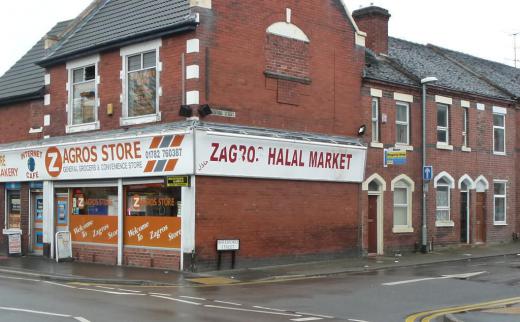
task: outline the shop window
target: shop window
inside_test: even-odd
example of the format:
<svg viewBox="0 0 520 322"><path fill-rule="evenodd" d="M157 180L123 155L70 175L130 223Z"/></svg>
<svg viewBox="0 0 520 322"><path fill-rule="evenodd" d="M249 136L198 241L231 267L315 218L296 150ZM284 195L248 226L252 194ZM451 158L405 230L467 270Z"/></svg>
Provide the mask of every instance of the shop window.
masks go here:
<svg viewBox="0 0 520 322"><path fill-rule="evenodd" d="M71 205L67 205L67 198L58 199L58 210L57 219L60 220L60 208L67 207L71 208L70 225L70 229L73 242L82 242L108 244L117 244L118 236L118 192L116 187L90 187L88 188L74 188L70 190L71 198Z"/></svg>
<svg viewBox="0 0 520 322"><path fill-rule="evenodd" d="M21 229L21 207L20 192L17 190L8 190L7 193L7 225L6 229Z"/></svg>
<svg viewBox="0 0 520 322"><path fill-rule="evenodd" d="M501 181L495 181L494 184L494 225L506 225L506 190L507 190L506 186L507 182Z"/></svg>
<svg viewBox="0 0 520 322"><path fill-rule="evenodd" d="M124 220L124 246L145 247L174 248L180 248L181 230L181 188L167 188L162 184L155 184L131 185L125 187L125 210L126 214Z"/></svg>

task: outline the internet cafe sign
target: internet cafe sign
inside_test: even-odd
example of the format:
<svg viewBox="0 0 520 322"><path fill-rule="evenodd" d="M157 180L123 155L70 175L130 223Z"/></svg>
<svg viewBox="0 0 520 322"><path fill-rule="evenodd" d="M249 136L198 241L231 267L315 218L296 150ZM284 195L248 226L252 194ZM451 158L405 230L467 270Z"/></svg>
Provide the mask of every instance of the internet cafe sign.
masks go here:
<svg viewBox="0 0 520 322"><path fill-rule="evenodd" d="M156 136L97 141L92 143L68 144L21 150L0 151L0 182L9 182L76 179L111 178L154 176L160 176L176 174L193 174L192 135L183 133Z"/></svg>
<svg viewBox="0 0 520 322"><path fill-rule="evenodd" d="M197 175L228 176L304 180L348 182L363 182L366 158L366 148L363 147L288 140L279 140L268 138L261 138L248 136L228 135L217 133L197 132L197 158L195 171Z"/></svg>

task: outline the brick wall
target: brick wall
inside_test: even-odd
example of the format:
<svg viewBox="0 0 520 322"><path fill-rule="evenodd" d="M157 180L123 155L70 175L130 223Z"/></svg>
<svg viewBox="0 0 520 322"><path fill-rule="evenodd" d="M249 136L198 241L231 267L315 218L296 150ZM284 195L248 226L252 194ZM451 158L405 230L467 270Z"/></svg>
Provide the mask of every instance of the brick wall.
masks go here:
<svg viewBox="0 0 520 322"><path fill-rule="evenodd" d="M435 227L436 193L432 182L429 186L430 191L427 195L429 239L434 238L434 244L441 245L456 244L460 242L461 225L460 191L457 183L463 175L467 174L474 180L483 175L489 182L490 188L486 193L486 222L487 242L492 243L511 241L512 232L517 231L516 204L516 183L515 140L517 136L515 123L517 117L515 109L509 107L506 119L506 156L493 155L492 105L508 107L508 102L488 100L480 97L462 96L456 93L431 93L428 97L427 110L427 163L433 166L435 176L442 171L448 172L455 180L455 189L451 189L451 217L455 227ZM406 88L376 83L368 84L362 89L363 99L363 114L367 124L371 124L371 105L370 88L383 89L383 96L380 100L380 114L387 114L387 123L380 125L381 140L386 148L393 147L395 143L396 102L393 96L394 92L414 95L414 101L411 105L411 144L415 150L407 152L407 165L383 167L383 148L369 148L366 175L366 179L376 172L383 177L387 185L387 190L384 194L384 245L389 252L398 249L412 249L416 242L420 243L421 229L422 176L421 125L421 94ZM390 185L391 181L400 174L407 174L415 183L415 191L413 195L413 233L393 233L393 196ZM453 103L450 107L450 144L454 147L453 151L449 151L437 149L437 104L434 100L434 94L442 95L453 98ZM507 211L507 226L493 225L493 179L498 180L508 180ZM462 141L463 111L460 100L470 100L469 117L469 146L472 152L461 152ZM476 210L476 194L473 190L470 195L471 233L472 243L475 237L474 229ZM363 219L366 223L366 210L368 198L364 195L362 207L364 210ZM476 102L485 104L487 110L479 111L476 107ZM371 138L371 126L364 137L369 145ZM365 232L365 246L367 241Z"/></svg>
<svg viewBox="0 0 520 322"><path fill-rule="evenodd" d="M40 128L43 124L43 117L42 112L43 104L43 100L35 100L13 104L0 106L0 118L4 127L0 136L0 144L29 140L33 140L42 138L42 133L29 134L29 130L32 128Z"/></svg>
<svg viewBox="0 0 520 322"><path fill-rule="evenodd" d="M180 251L174 251L154 249L149 249L125 247L123 257L124 255L124 264L128 266L133 266L153 268L157 268L173 270L179 270L180 266Z"/></svg>
<svg viewBox="0 0 520 322"><path fill-rule="evenodd" d="M315 257L357 252L359 243L358 196L359 185L353 184L274 180L197 177L196 230L196 256L199 267L216 268L216 239L241 239L241 248L238 254L238 266L247 266L252 262L260 262L264 264L282 261L287 258L294 260L300 257Z"/></svg>
<svg viewBox="0 0 520 322"><path fill-rule="evenodd" d="M117 265L117 247L110 245L95 245L79 244L73 242L72 247L72 252L74 259L80 262L97 263L112 265Z"/></svg>

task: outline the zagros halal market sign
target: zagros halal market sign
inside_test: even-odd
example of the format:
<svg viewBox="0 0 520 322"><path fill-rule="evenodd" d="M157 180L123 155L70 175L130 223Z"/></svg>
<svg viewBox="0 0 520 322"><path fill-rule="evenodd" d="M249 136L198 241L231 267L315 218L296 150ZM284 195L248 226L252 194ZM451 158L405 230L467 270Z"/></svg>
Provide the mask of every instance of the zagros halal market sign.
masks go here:
<svg viewBox="0 0 520 322"><path fill-rule="evenodd" d="M247 136L229 135L217 133L197 132L197 150L196 175L251 177L262 178L303 180L349 182L362 182L364 178L366 155L366 148L362 147L291 140L280 140Z"/></svg>
<svg viewBox="0 0 520 322"><path fill-rule="evenodd" d="M192 134L170 134L164 135L116 140L111 141L105 140L97 142L76 144L67 144L34 149L0 152L0 181L26 181L113 178L174 175L172 174L193 174Z"/></svg>

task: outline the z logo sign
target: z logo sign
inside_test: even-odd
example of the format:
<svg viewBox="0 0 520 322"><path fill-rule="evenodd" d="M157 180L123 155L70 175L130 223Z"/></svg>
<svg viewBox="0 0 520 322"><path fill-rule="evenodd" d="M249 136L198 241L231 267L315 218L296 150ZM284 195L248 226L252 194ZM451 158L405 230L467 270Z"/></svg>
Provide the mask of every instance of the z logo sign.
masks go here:
<svg viewBox="0 0 520 322"><path fill-rule="evenodd" d="M52 147L47 150L45 158L45 164L47 171L48 172L50 176L55 178L59 176L61 174L63 165L62 162L62 158L61 153L58 148L54 147Z"/></svg>

